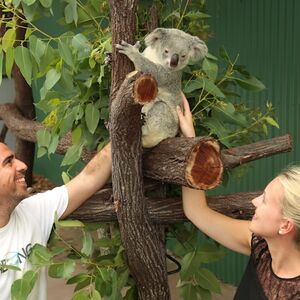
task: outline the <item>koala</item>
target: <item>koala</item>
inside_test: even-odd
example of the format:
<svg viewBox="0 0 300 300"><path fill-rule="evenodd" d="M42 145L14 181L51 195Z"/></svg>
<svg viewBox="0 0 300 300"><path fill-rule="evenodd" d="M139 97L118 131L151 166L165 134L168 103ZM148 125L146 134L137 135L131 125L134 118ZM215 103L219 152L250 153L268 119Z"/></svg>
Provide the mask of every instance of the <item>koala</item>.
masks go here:
<svg viewBox="0 0 300 300"><path fill-rule="evenodd" d="M157 28L145 37L145 43L146 47L143 52L139 52L139 41L135 45L131 45L123 41L115 46L119 52L124 54L134 63L135 69L144 73L154 76L158 85L158 94L155 100L150 103L143 106L142 111L144 118L144 123L142 127L142 144L144 148L151 148L167 138L176 136L179 128L176 110L177 105L181 106L181 85L182 69L191 61L196 61L202 59L207 53L207 47L205 43L197 37L186 33L177 29Z"/></svg>

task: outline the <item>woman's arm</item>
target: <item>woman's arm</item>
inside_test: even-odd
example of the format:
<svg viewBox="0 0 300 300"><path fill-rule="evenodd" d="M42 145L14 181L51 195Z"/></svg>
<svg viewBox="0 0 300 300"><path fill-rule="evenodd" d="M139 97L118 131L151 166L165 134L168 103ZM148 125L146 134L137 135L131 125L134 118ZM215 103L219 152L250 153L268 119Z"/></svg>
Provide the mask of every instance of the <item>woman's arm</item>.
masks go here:
<svg viewBox="0 0 300 300"><path fill-rule="evenodd" d="M190 189L192 188L182 187L183 210L186 216L190 221L204 233L221 244L232 250L248 255L250 254L251 237L251 233L249 229L249 221L238 220L228 217L209 208L206 201L205 191ZM192 117L188 102L182 93L184 113L182 112L178 106L177 111L182 134L187 137L195 137L195 132Z"/></svg>

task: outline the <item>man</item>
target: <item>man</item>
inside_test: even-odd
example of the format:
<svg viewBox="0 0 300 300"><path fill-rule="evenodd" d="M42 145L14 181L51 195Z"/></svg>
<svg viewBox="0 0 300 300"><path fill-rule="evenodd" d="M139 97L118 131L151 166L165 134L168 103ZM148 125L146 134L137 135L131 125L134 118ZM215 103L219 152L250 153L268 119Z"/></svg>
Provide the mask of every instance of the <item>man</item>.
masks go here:
<svg viewBox="0 0 300 300"><path fill-rule="evenodd" d="M25 174L27 167L23 162L17 159L12 151L4 144L0 142L0 282L1 300L10 300L10 290L12 283L31 267L26 260L33 245L38 243L46 246L54 222L55 214L60 218L65 218L83 203L99 189L104 185L111 174L111 149L110 144L106 145L85 167L80 173L65 185L56 188L52 190L29 197L25 180ZM30 295L30 299L41 300L46 299L46 270L40 274L37 282L33 290ZM14 265L23 271L15 271L4 267L7 265Z"/></svg>

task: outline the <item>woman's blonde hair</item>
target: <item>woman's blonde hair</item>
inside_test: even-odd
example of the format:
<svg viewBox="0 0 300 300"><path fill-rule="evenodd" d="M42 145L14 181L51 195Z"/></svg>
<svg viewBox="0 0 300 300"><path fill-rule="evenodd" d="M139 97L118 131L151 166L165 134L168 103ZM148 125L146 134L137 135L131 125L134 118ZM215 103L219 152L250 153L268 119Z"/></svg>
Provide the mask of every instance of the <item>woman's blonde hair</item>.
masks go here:
<svg viewBox="0 0 300 300"><path fill-rule="evenodd" d="M283 216L292 220L297 228L296 241L300 245L300 166L291 166L279 173L278 177L284 189L283 210Z"/></svg>

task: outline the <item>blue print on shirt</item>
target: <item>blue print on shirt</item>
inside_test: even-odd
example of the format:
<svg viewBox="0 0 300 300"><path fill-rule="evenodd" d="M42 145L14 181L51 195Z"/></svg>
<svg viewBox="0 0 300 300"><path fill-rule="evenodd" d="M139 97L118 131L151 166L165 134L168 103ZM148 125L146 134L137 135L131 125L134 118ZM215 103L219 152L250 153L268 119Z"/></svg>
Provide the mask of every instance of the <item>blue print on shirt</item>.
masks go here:
<svg viewBox="0 0 300 300"><path fill-rule="evenodd" d="M17 267L23 263L29 256L31 252L32 248L32 246L30 242L28 245L21 249L21 251L15 251L17 252L11 251L13 252L8 252L5 256L0 262L0 274L4 273L8 271L8 267L7 269L6 266L15 266Z"/></svg>

